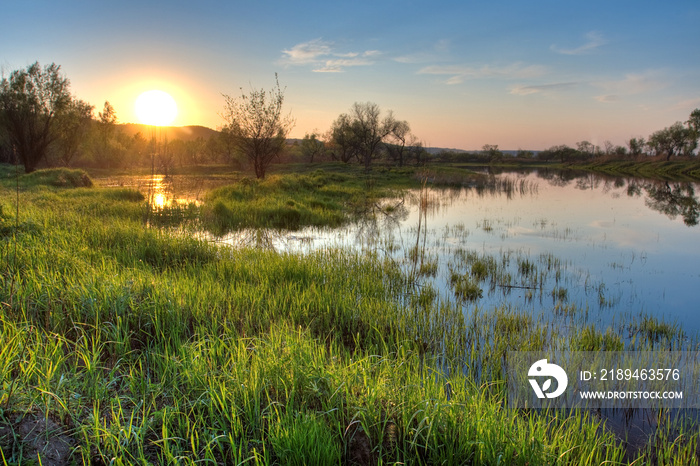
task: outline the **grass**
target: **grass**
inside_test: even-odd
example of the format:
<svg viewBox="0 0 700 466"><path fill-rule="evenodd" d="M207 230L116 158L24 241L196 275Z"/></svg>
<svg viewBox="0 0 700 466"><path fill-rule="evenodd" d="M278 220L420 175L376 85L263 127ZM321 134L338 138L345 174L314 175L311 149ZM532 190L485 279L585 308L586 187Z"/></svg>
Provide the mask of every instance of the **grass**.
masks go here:
<svg viewBox="0 0 700 466"><path fill-rule="evenodd" d="M205 462L216 464L627 464L625 445L585 411L563 415L506 409L501 366L505 352L511 349L537 350L574 345L579 339L517 309L464 309L440 298L430 286L419 287L395 262L376 255L333 249L304 255L214 245L179 230L149 227L143 223L144 199L132 190L52 185L51 176L29 182L21 177L19 218L14 218L15 179L6 175L1 179L0 258L0 447L6 464L46 463L53 447L55 464L191 464ZM214 193L207 204L220 202L234 213L252 193L270 201L293 197L297 211L310 210L314 194L329 205L364 185L344 174L319 173L275 176L261 182L250 180ZM640 452L635 464L662 457L665 464L697 464L697 432L684 426L682 441L660 440L654 448ZM454 260L460 277L473 281L504 280L504 260L463 254ZM592 327L583 343L613 345L613 337ZM532 281L541 265L522 262L515 265ZM648 322L639 330L655 337L664 327ZM39 449L27 426L48 443ZM344 218L348 204L338 203ZM268 207L251 206L259 213Z"/></svg>
<svg viewBox="0 0 700 466"><path fill-rule="evenodd" d="M358 176L344 173L336 173L317 170L311 173L301 174L272 175L262 180L243 178L231 185L214 190L206 197L202 215L206 224L216 231L222 232L244 228L268 228L294 230L307 226L337 227L366 212L379 198L388 196L391 192L387 186L387 181L375 178L376 174Z"/></svg>

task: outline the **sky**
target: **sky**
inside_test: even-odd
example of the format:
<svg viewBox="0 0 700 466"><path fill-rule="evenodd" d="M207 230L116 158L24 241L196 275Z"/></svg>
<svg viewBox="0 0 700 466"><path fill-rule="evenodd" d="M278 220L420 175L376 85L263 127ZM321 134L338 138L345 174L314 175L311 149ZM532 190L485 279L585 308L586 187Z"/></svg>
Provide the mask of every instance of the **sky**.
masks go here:
<svg viewBox="0 0 700 466"><path fill-rule="evenodd" d="M624 145L632 137L644 137L677 121L686 121L692 109L700 108L700 4L697 0L633 1L494 0L490 1L367 1L339 2L207 1L40 1L4 2L0 19L0 68L4 76L38 61L43 65L56 62L70 81L72 94L101 110L105 100L113 105L120 123L139 122L133 108L139 94L152 88L170 93L177 102L178 115L173 124L221 127L225 93L235 97L254 89L273 89L276 72L285 96L284 108L297 120L290 137L302 137L309 132L326 133L335 119L357 102L372 102L410 124L413 134L427 146L474 150L491 143L504 150L528 149L539 150L562 144L573 146L580 141Z"/></svg>

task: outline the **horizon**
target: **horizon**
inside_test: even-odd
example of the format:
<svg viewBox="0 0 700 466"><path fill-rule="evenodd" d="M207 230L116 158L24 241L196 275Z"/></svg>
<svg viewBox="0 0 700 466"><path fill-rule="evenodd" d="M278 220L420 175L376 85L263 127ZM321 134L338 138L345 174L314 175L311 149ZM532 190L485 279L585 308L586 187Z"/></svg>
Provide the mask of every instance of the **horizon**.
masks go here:
<svg viewBox="0 0 700 466"><path fill-rule="evenodd" d="M413 132L426 146L475 150L489 143L505 150L541 150L586 140L601 147L606 140L622 146L632 137L645 137L678 121L686 121L692 109L700 107L700 47L695 26L700 18L700 3L685 0L663 5L652 2L590 2L583 5L563 5L546 1L477 6L456 2L414 3L407 7L363 2L347 5L307 2L303 5L271 2L242 5L130 2L113 5L83 5L73 1L59 4L43 1L7 6L0 28L0 64L3 76L37 61L44 65L55 62L71 82L71 93L95 106L95 115L107 100L114 106L119 123L139 123L133 109L136 98L146 90L161 90L173 96L179 109L172 126L220 127L225 94L237 96L251 88L272 89L276 72L285 91L285 109L297 122L288 137L300 139L312 131L326 132L339 115L348 111L354 102L371 101L409 123Z"/></svg>

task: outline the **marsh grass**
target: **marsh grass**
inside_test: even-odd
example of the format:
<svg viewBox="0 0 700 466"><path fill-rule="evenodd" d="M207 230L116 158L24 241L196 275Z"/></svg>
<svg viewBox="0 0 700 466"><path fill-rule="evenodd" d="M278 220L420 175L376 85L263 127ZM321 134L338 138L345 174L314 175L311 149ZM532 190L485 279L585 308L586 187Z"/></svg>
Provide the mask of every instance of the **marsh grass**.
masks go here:
<svg viewBox="0 0 700 466"><path fill-rule="evenodd" d="M539 349L571 344L570 336L551 323L512 308L465 310L442 298L431 286L416 284L395 262L377 255L330 249L302 255L245 248L223 248L179 231L143 225L143 198L131 190L30 185L22 192L20 218L12 219L12 179L2 183L2 224L8 233L0 236L0 441L4 461L10 464L46 461L48 453L31 449L32 438L20 427L31 417L45 419L38 433L45 438L63 438L72 446L60 460L88 464L386 464L617 464L625 461L625 445L606 429L602 421L581 412L562 415L505 409L502 361L508 349ZM345 181L316 174L301 178L274 178L218 193L224 205L253 189L274 192L344 192ZM653 450L642 452L637 464L651 458L692 458L698 434L686 426L682 443L660 437ZM498 273L499 262L480 257L488 274ZM463 260L460 275L477 280Z"/></svg>
<svg viewBox="0 0 700 466"><path fill-rule="evenodd" d="M390 195L392 190L388 188L387 181L377 173L355 175L317 170L311 173L299 174L273 175L262 180L243 178L232 184L212 191L205 199L202 215L206 227L220 233L243 228L267 228L295 230L305 226L320 226L337 227L363 213L379 199Z"/></svg>

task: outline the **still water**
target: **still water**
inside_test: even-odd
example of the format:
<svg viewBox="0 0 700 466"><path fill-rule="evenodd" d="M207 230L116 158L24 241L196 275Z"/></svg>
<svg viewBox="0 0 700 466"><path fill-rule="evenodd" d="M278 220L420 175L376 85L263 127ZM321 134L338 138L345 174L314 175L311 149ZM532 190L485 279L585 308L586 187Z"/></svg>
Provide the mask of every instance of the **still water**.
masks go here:
<svg viewBox="0 0 700 466"><path fill-rule="evenodd" d="M470 275L470 261L491 259L499 265L498 277L480 281L481 298L461 302L466 307L510 306L537 314L577 312L585 314L587 322L624 329L624 322L650 315L676 325L688 338L700 330L700 308L696 293L700 286L700 229L698 225L698 185L690 183L660 182L586 175L564 177L560 174L531 172L495 174L488 186L412 191L402 198L385 200L382 207L357 223L341 229L305 229L300 231L260 236L259 232L237 232L219 240L232 244L257 244L283 251L304 252L330 247L346 247L388 255L410 273L428 269L420 278L434 284L444 299L452 298L451 276Z"/></svg>
<svg viewBox="0 0 700 466"><path fill-rule="evenodd" d="M700 333L700 306L696 297L700 286L700 241L698 183L668 182L544 171L490 173L486 184L446 189L429 188L410 191L400 198L384 200L359 221L338 229L309 228L291 232L240 231L211 240L228 244L267 247L280 251L304 253L322 248L345 247L389 257L417 279L434 287L442 299L458 300L464 308L506 306L543 316L575 313L590 323L613 328L624 334L625 322L650 315L676 325L688 338ZM227 181L160 177L152 180L132 178L104 180L103 184L132 185L151 195L155 204L199 202L206 190ZM472 263L476 260L493 265L488 277L476 281L481 297L456 297L453 277L473 277Z"/></svg>

